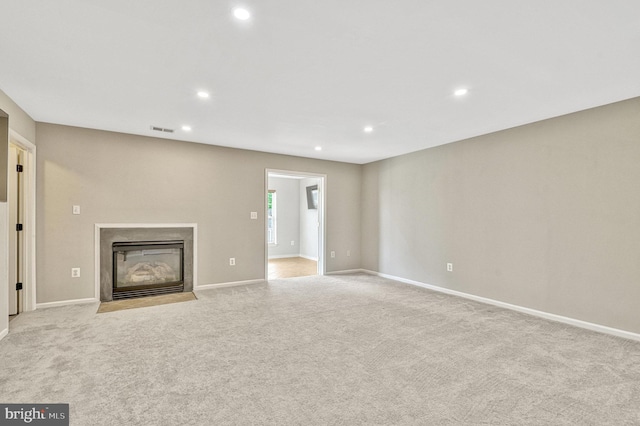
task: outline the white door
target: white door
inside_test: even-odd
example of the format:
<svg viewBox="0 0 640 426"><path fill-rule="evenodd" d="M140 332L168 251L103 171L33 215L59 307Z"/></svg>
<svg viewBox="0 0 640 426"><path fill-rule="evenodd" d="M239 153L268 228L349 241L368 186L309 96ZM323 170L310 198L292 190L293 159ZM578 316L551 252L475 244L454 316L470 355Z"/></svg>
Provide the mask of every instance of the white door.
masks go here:
<svg viewBox="0 0 640 426"><path fill-rule="evenodd" d="M9 148L9 154L8 165L9 169L8 178L8 202L9 246L9 283L8 287L9 315L15 315L23 311L22 295L24 291L16 289L21 285L24 286L23 278L24 276L24 228L20 229L24 222L24 168L23 161L25 154L23 150L15 145L11 144Z"/></svg>

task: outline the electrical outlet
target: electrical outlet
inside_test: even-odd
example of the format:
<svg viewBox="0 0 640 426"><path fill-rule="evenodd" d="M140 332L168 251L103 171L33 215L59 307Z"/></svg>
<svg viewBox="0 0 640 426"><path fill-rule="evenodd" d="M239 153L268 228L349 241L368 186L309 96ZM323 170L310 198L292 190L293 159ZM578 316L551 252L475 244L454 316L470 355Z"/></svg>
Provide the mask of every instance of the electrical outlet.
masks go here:
<svg viewBox="0 0 640 426"><path fill-rule="evenodd" d="M257 220L257 212L251 212L250 214L250 218L255 220L256 218Z"/></svg>
<svg viewBox="0 0 640 426"><path fill-rule="evenodd" d="M236 262L235 264L235 258L230 258L229 261L229 265L231 266L235 266Z"/></svg>
<svg viewBox="0 0 640 426"><path fill-rule="evenodd" d="M76 278L80 277L80 268L72 268L71 271L71 276L72 278Z"/></svg>
<svg viewBox="0 0 640 426"><path fill-rule="evenodd" d="M448 272L452 272L453 270L453 264L451 263L447 263L447 270Z"/></svg>
<svg viewBox="0 0 640 426"><path fill-rule="evenodd" d="M78 205L73 205L72 208L72 213L75 215L79 215L80 213L80 206Z"/></svg>
<svg viewBox="0 0 640 426"><path fill-rule="evenodd" d="M335 258L335 251L331 251L330 254L331 258Z"/></svg>

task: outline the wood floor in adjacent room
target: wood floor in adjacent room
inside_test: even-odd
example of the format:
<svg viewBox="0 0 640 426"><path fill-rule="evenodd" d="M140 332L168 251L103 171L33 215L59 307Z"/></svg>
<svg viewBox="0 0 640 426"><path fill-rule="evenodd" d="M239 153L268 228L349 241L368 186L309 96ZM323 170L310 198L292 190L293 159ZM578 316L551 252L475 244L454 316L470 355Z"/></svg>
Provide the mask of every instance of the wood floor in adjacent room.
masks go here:
<svg viewBox="0 0 640 426"><path fill-rule="evenodd" d="M317 261L315 261L300 257L293 257L291 258L269 259L268 264L268 279L290 278L308 276L313 275L317 275Z"/></svg>

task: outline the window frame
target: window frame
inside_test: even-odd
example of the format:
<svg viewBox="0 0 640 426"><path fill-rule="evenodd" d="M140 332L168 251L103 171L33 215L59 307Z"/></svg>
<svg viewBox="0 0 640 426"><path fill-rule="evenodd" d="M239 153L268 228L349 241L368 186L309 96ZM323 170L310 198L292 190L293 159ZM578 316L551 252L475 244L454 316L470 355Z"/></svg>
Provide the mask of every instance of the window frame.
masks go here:
<svg viewBox="0 0 640 426"><path fill-rule="evenodd" d="M278 246L277 229L277 199L276 190L268 190L267 201L267 242L269 246ZM269 227L269 223L273 223L271 227ZM271 204L271 208L269 210L269 204Z"/></svg>

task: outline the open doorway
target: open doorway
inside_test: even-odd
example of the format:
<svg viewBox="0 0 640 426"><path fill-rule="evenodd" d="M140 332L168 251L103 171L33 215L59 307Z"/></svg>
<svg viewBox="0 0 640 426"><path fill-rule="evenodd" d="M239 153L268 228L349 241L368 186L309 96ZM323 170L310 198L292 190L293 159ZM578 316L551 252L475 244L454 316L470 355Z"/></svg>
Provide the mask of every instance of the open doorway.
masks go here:
<svg viewBox="0 0 640 426"><path fill-rule="evenodd" d="M325 175L277 170L266 170L266 215L265 226L266 276L266 280L324 274L324 239Z"/></svg>

